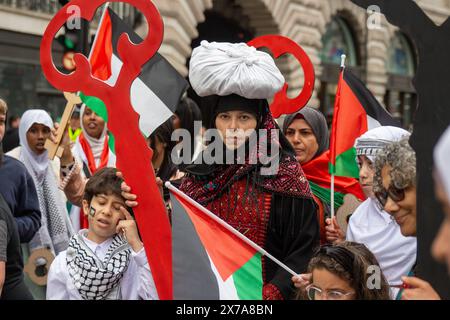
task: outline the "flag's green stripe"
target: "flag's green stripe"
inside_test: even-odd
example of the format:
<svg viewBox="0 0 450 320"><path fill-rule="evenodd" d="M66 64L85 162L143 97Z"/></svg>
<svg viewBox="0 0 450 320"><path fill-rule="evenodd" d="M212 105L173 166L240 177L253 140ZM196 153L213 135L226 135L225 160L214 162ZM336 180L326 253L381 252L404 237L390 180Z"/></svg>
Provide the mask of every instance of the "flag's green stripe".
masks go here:
<svg viewBox="0 0 450 320"><path fill-rule="evenodd" d="M331 189L322 187L310 181L310 186L312 191L314 195L324 202L329 205L331 204ZM343 203L344 194L343 194L339 192L335 192L334 195L334 205L335 209L338 209Z"/></svg>
<svg viewBox="0 0 450 320"><path fill-rule="evenodd" d="M96 97L92 96L87 96L80 92L80 97L83 103L85 104L106 122L108 122L108 115L106 106L103 101Z"/></svg>
<svg viewBox="0 0 450 320"><path fill-rule="evenodd" d="M334 167L330 161L329 166L329 172L337 176L350 177L359 178L359 169L356 161L356 157L357 157L355 148L352 148L336 156L335 166Z"/></svg>
<svg viewBox="0 0 450 320"><path fill-rule="evenodd" d="M238 295L241 300L262 300L262 292L263 286L262 273L261 254L257 252L251 259L232 275L233 279Z"/></svg>
<svg viewBox="0 0 450 320"><path fill-rule="evenodd" d="M72 202L71 204L68 200L66 203L67 212L68 210L69 214L73 205L72 204Z"/></svg>

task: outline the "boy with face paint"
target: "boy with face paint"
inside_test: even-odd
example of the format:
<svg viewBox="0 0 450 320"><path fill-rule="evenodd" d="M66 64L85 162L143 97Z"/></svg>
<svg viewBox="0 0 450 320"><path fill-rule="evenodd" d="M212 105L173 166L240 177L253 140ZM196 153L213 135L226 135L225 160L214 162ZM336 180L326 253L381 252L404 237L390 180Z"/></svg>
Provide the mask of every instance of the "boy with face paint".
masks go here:
<svg viewBox="0 0 450 320"><path fill-rule="evenodd" d="M135 221L128 211L121 193L121 187L122 179L116 176L117 169L112 168L103 168L96 172L86 184L82 206L88 217L89 228L82 230L71 238L68 249L57 256L50 268L47 287L47 299L54 300L135 300L140 299L151 300L158 299L158 296L146 255Z"/></svg>

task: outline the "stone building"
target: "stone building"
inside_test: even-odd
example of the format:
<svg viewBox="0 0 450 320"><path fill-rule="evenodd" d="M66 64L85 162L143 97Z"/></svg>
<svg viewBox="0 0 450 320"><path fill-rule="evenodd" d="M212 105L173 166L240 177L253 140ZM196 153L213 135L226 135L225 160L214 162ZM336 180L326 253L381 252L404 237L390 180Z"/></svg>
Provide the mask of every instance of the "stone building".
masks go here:
<svg viewBox="0 0 450 320"><path fill-rule="evenodd" d="M200 39L227 39L220 27L225 25L235 33L228 35L228 39L236 41L240 39L245 41L259 35L276 33L289 37L301 45L310 57L314 65L316 74L315 90L310 105L320 108L328 116L332 111L338 78L341 52L347 54L347 66L355 72L367 85L381 103L392 113L401 120L405 128L410 126L417 99L411 81L414 75L417 62L414 44L395 27L389 24L383 16L375 17L372 11L362 9L348 0L176 0L172 1L156 0L155 2L163 15L166 28L164 44L161 51L183 74L187 74L187 61L192 48L199 44ZM301 68L295 59L289 57L279 65L289 83L291 96L296 96L303 85L303 76ZM436 24L441 24L450 14L450 0L415 0L419 5Z"/></svg>
<svg viewBox="0 0 450 320"><path fill-rule="evenodd" d="M201 40L234 41L246 41L263 34L279 34L287 36L300 44L309 55L314 65L316 74L315 90L310 105L318 107L326 114L331 114L338 76L341 53L347 54L347 67L354 71L367 85L381 103L392 113L401 119L405 128L410 126L417 99L411 82L417 62L414 45L407 37L386 21L384 17L358 7L349 0L153 0L163 16L165 31L164 41L160 51L184 76L188 74L188 61L192 50ZM38 54L39 39L57 6L57 0L0 0L0 84L0 95L12 96L20 93L16 109L32 103L28 95L44 105L56 106L55 93L39 75ZM291 57L280 59L279 64L289 84L291 96L296 96L303 85L303 73L297 61ZM441 24L450 14L450 0L415 0L419 5L436 24ZM146 34L146 24L141 20L134 20L137 33ZM29 80L11 84L11 80L28 74ZM17 6L25 2L36 6ZM126 16L126 10L120 8L122 16Z"/></svg>

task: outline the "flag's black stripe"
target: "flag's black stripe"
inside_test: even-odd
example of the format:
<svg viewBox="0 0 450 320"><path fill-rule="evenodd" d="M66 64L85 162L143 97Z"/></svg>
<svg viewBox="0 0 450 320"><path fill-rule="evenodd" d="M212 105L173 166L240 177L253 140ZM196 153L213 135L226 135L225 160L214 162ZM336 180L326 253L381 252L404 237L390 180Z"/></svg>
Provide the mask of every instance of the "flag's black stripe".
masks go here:
<svg viewBox="0 0 450 320"><path fill-rule="evenodd" d="M167 60L158 53L156 53L143 67L139 77L161 100L173 113L175 111L181 97L185 91L188 85L187 81L179 74ZM115 14L113 10L108 9L112 24L112 31L113 51L116 56L120 58L117 51L117 46L118 40L121 34L126 32L129 36L131 41L136 44L142 43L142 39L125 23Z"/></svg>
<svg viewBox="0 0 450 320"><path fill-rule="evenodd" d="M346 68L344 71L344 80L349 86L365 110L368 115L378 121L383 126L390 126L401 127L400 121L394 118L383 108L372 94L367 88L361 80L354 75Z"/></svg>
<svg viewBox="0 0 450 320"><path fill-rule="evenodd" d="M183 207L177 199L171 193L172 213L172 236L173 268L173 291L174 299L179 300L220 300L218 283L212 270L209 258L191 220Z"/></svg>

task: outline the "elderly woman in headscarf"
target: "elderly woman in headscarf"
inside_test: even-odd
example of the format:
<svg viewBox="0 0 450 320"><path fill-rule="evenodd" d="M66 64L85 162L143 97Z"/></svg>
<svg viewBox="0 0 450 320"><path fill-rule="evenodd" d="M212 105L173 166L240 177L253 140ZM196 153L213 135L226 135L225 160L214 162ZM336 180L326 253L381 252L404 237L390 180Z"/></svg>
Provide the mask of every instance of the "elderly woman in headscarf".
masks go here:
<svg viewBox="0 0 450 320"><path fill-rule="evenodd" d="M332 224L328 219L330 215L331 198L330 194L331 182L331 178L328 167L330 161L329 144L329 132L325 116L319 111L311 107L305 107L296 113L286 116L283 125L283 132L295 150L296 158L300 163L312 190L315 200L318 205L318 213L321 230L321 238L322 242L326 242L326 224ZM360 200L364 200L365 197L356 179L343 177L335 177L335 197L334 206L337 210L343 203L343 198L345 194L350 193ZM333 225L337 227L337 222L334 218Z"/></svg>
<svg viewBox="0 0 450 320"><path fill-rule="evenodd" d="M377 259L390 285L395 286L400 286L402 282L401 277L407 275L412 269L416 261L417 242L415 237L406 237L401 234L400 227L393 221L388 213L381 209L374 195L373 191L374 165L376 157L383 147L393 142L409 137L410 133L404 129L388 126L383 126L368 131L356 140L355 145L358 159L359 169L360 183L367 198L356 210L351 216L347 229L346 240L365 244L370 249ZM395 297L399 290L394 287L391 291L392 296Z"/></svg>
<svg viewBox="0 0 450 320"><path fill-rule="evenodd" d="M59 253L67 249L73 230L68 215L66 207L64 194L58 188L58 178L48 158L48 152L44 146L46 140L50 137L53 124L52 120L46 111L35 109L27 111L23 114L19 128L20 147L9 152L8 155L15 157L23 163L32 177L35 185L38 197L41 214L41 227L30 242L24 246L25 261L36 249L47 249L55 256ZM45 299L45 286L41 287L33 284L27 279L28 284L36 298L40 298ZM44 258L40 258L35 262L36 266L44 268L47 262Z"/></svg>
<svg viewBox="0 0 450 320"><path fill-rule="evenodd" d="M222 219L296 272L304 272L319 240L319 228L310 188L292 148L284 136L278 134L278 127L271 114L267 100L283 87L284 78L276 66L271 56L245 44L220 43L203 41L193 52L190 64L190 81L195 92L207 102L214 115L209 125L215 138L200 155L195 163L186 167L187 174L179 189ZM290 274L264 255L262 259L263 288L259 295L265 299L291 299L295 293ZM209 299L200 282L188 287L190 298ZM125 198L135 201L135 195L124 193ZM189 277L189 272L198 272L186 268L184 277ZM181 299L184 293L176 291L174 295ZM129 187L123 186L124 192L130 192ZM129 200L127 205L133 205Z"/></svg>
<svg viewBox="0 0 450 320"><path fill-rule="evenodd" d="M416 237L417 228L416 203L416 156L414 151L409 144L407 139L404 139L387 145L379 152L375 160L375 173L373 189L376 198L379 204L397 223L403 236L408 237ZM415 265L409 275L402 277L403 283L407 288L399 292L398 297L404 300L423 299L441 299L429 283L414 276L415 272Z"/></svg>

